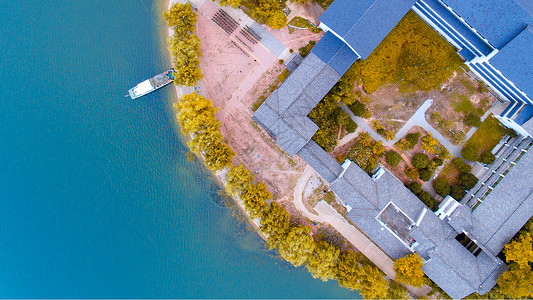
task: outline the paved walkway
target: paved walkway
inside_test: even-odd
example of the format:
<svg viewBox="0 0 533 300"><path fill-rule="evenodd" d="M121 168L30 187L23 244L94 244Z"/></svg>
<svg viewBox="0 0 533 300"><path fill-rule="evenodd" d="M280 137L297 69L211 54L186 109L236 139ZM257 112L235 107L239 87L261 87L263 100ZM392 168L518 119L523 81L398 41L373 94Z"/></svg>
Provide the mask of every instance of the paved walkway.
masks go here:
<svg viewBox="0 0 533 300"><path fill-rule="evenodd" d="M294 203L297 210L303 215L307 218L315 222L319 222L324 223L325 221L320 217L306 209L303 203L303 194L306 186L308 182L311 177L315 172L313 168L309 165L307 165L303 173L299 179L294 189Z"/></svg>
<svg viewBox="0 0 533 300"><path fill-rule="evenodd" d="M393 260L356 228L352 225L332 207L324 201L320 201L313 209L328 223L333 227L344 237L358 249L365 256L383 271L389 279L394 279L395 275L393 268ZM411 286L405 286L409 291L419 297L425 296L431 289L429 286L425 285L420 288L416 288Z"/></svg>
<svg viewBox="0 0 533 300"><path fill-rule="evenodd" d="M432 99L427 99L424 103L396 134L394 140L390 141L385 140L385 139L371 128L364 119L356 116L343 104L339 103L342 109L348 113L354 122L365 131L369 133L374 140L382 142L385 146L391 147L396 142L405 136L412 126L419 126L429 132L446 148L447 148L451 155L459 157L461 156L461 147L454 145L450 142L437 130L428 123L425 117L425 113L431 105L433 101Z"/></svg>

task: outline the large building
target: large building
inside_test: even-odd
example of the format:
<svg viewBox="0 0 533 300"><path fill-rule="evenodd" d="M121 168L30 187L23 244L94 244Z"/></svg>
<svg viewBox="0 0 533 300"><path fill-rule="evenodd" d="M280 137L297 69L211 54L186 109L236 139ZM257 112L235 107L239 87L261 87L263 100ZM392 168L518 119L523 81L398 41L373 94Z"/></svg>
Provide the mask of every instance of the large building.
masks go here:
<svg viewBox="0 0 533 300"><path fill-rule="evenodd" d="M526 0L336 0L320 18L320 26L326 33L300 65L255 113L253 118L275 139L279 146L291 156L297 154L316 170L330 185L331 189L352 209L347 214L354 224L394 259L416 252L425 259L424 272L429 277L453 298L462 298L474 292L484 294L494 287L498 276L508 268L498 256L503 248L533 214L533 151L528 151L533 143L533 119L528 121L533 114L533 1ZM438 210L434 213L389 172L373 178L349 160L340 165L311 139L319 127L306 116L311 111L356 60L367 58L405 14L411 9L457 49L474 75L484 82L504 107L499 117L502 122L520 134L517 138L506 137L494 151L497 159L487 176L460 202L448 197L442 201Z"/></svg>

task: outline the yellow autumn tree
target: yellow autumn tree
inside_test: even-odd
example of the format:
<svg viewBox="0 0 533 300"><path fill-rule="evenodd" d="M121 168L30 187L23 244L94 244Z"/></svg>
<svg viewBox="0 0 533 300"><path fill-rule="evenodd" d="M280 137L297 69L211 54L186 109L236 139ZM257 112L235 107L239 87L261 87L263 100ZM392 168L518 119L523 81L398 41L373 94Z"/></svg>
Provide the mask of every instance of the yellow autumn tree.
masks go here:
<svg viewBox="0 0 533 300"><path fill-rule="evenodd" d="M395 280L399 282L417 287L421 286L426 282L422 268L423 266L423 259L418 254L414 253L403 257L399 259L397 259L394 263Z"/></svg>

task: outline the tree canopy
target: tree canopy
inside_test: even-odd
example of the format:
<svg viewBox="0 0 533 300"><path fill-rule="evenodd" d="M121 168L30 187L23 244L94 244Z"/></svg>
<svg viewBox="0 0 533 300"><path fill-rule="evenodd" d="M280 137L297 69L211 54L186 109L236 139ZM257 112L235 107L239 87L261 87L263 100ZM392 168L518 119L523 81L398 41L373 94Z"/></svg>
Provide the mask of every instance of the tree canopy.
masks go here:
<svg viewBox="0 0 533 300"><path fill-rule="evenodd" d="M335 278L337 260L340 254L339 249L335 246L325 241L320 241L315 244L313 252L309 255L307 267L309 271L314 278L319 278L323 281L327 281Z"/></svg>
<svg viewBox="0 0 533 300"><path fill-rule="evenodd" d="M278 247L278 251L280 256L292 264L297 267L302 265L307 262L308 258L311 254L315 247L315 242L311 234L311 228L306 226L294 226L289 228L288 232L280 242Z"/></svg>
<svg viewBox="0 0 533 300"><path fill-rule="evenodd" d="M261 224L260 228L263 233L267 235L268 241L269 246L272 248L276 247L282 238L286 233L289 229L289 221L290 217L286 210L277 203L276 202L272 202L261 218Z"/></svg>
<svg viewBox="0 0 533 300"><path fill-rule="evenodd" d="M446 80L462 63L454 48L443 39L411 10L402 19L362 64L361 72L365 90L369 93L376 91L380 86L388 82L395 83L401 80L402 84L410 85L416 90L430 91Z"/></svg>
<svg viewBox="0 0 533 300"><path fill-rule="evenodd" d="M199 68L201 52L200 49L200 41L194 33L196 28L197 16L190 3L174 3L169 10L163 12L163 16L167 22L167 25L173 30L173 34L168 40L168 48L170 52L173 64L175 68L175 76L174 83L177 85L183 85L192 86L203 77Z"/></svg>
<svg viewBox="0 0 533 300"><path fill-rule="evenodd" d="M416 287L422 286L425 282L425 276L422 269L423 265L423 259L417 253L408 255L396 260L394 263L395 280L401 283L407 284Z"/></svg>

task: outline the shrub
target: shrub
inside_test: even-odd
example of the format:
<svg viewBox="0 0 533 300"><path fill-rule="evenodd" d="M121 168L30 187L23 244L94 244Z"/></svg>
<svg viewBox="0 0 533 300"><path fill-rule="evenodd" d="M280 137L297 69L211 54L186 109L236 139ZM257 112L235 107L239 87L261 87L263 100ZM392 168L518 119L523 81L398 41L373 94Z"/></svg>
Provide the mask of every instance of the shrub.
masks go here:
<svg viewBox="0 0 533 300"><path fill-rule="evenodd" d="M453 165L462 173L469 173L471 170L471 166L465 163L461 158L457 157L452 160Z"/></svg>
<svg viewBox="0 0 533 300"><path fill-rule="evenodd" d="M465 117L464 121L467 126L474 127L479 127L481 124L481 120L479 116L471 113L470 113Z"/></svg>
<svg viewBox="0 0 533 300"><path fill-rule="evenodd" d="M444 197L450 193L450 186L446 181L444 178L438 178L433 181L433 188L435 189L436 193L443 197Z"/></svg>
<svg viewBox="0 0 533 300"><path fill-rule="evenodd" d="M478 159L477 154L474 148L470 145L467 145L462 149L461 154L463 157L464 158L470 161L475 161Z"/></svg>
<svg viewBox="0 0 533 300"><path fill-rule="evenodd" d="M452 186L451 187L450 196L456 200L458 201L463 198L466 193L463 187L459 185L454 185Z"/></svg>
<svg viewBox="0 0 533 300"><path fill-rule="evenodd" d="M417 182L411 182L407 187L412 193L417 194L421 192L421 184Z"/></svg>
<svg viewBox="0 0 533 300"><path fill-rule="evenodd" d="M376 131L378 134L383 135L385 134L385 129L381 128L378 128Z"/></svg>
<svg viewBox="0 0 533 300"><path fill-rule="evenodd" d="M351 118L347 118L349 119L344 120L342 124L345 129L350 133L351 133L355 132L358 127L357 123L355 123Z"/></svg>
<svg viewBox="0 0 533 300"><path fill-rule="evenodd" d="M441 158L437 157L435 157L432 162L435 167L438 167L443 165L443 160Z"/></svg>
<svg viewBox="0 0 533 300"><path fill-rule="evenodd" d="M513 129L506 127L504 130L505 134L512 138L514 138L518 137L518 134Z"/></svg>
<svg viewBox="0 0 533 300"><path fill-rule="evenodd" d="M429 192L423 190L417 195L420 200L425 204L433 211L437 210L438 208L438 202L436 199L432 198Z"/></svg>
<svg viewBox="0 0 533 300"><path fill-rule="evenodd" d="M354 115L359 117L363 115L366 111L366 109L365 105L360 102L361 101L357 100L356 101L349 105L348 107L352 112Z"/></svg>
<svg viewBox="0 0 533 300"><path fill-rule="evenodd" d="M407 134L405 138L409 143L410 144L410 148L408 149L412 149L419 141L419 139L421 135L420 131L415 133L411 133Z"/></svg>
<svg viewBox="0 0 533 300"><path fill-rule="evenodd" d="M413 166L418 169L422 169L428 166L429 162L429 160L428 156L422 153L418 153L413 156L412 161Z"/></svg>
<svg viewBox="0 0 533 300"><path fill-rule="evenodd" d="M459 177L461 184L466 190L468 190L474 187L478 181L478 178L473 175L474 174L468 173L461 173Z"/></svg>
<svg viewBox="0 0 533 300"><path fill-rule="evenodd" d="M493 153L492 152L487 150L488 151L484 151L481 155L481 159L480 159L482 163L487 164L491 164L495 161L495 157Z"/></svg>
<svg viewBox="0 0 533 300"><path fill-rule="evenodd" d="M432 170L429 168L426 168L419 170L419 178L424 181L429 181L431 177L433 174L433 170Z"/></svg>
<svg viewBox="0 0 533 300"><path fill-rule="evenodd" d="M408 166L406 166L404 170L405 175L412 180L416 180L418 177L418 172L415 168L411 168Z"/></svg>
<svg viewBox="0 0 533 300"><path fill-rule="evenodd" d="M392 150L386 153L386 161L389 165L393 166L397 166L402 159L401 155L396 152Z"/></svg>

